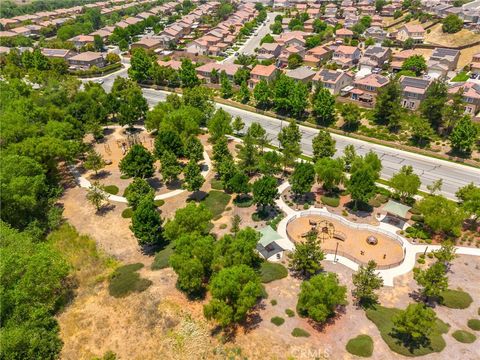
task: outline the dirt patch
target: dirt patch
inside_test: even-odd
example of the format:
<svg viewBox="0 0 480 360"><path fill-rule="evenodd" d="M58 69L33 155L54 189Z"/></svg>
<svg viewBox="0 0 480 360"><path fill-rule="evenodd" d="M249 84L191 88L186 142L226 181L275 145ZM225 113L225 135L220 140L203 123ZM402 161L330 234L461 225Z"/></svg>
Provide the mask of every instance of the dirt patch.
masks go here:
<svg viewBox="0 0 480 360"><path fill-rule="evenodd" d="M442 46L461 46L471 44L475 42L480 40L480 34L473 33L473 32L467 29L463 29L460 31L454 34L443 33L442 28L442 24L437 24L430 29L430 33L427 33L425 37L425 43Z"/></svg>

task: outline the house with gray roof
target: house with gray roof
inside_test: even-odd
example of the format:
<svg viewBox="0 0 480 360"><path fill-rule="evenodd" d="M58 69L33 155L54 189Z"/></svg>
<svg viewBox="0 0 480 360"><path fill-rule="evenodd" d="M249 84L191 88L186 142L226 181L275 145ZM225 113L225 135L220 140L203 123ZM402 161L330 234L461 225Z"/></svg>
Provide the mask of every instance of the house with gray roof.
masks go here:
<svg viewBox="0 0 480 360"><path fill-rule="evenodd" d="M456 69L460 55L460 51L455 49L441 48L435 48L432 53L429 59L427 64L428 68L428 75L434 78L442 77L446 77L448 72Z"/></svg>
<svg viewBox="0 0 480 360"><path fill-rule="evenodd" d="M406 76L401 76L399 82L400 87L402 91L402 97L401 102L402 106L408 109L415 110L419 107L421 102L425 99L426 93L428 89L432 82L432 80L428 79Z"/></svg>
<svg viewBox="0 0 480 360"><path fill-rule="evenodd" d="M320 86L325 88L329 90L332 95L336 95L340 93L345 87L350 86L353 82L353 77L344 71L338 70L337 71L326 69L322 69L316 73L312 80L314 87Z"/></svg>
<svg viewBox="0 0 480 360"><path fill-rule="evenodd" d="M296 81L300 81L306 83L311 82L316 73L308 67L306 66L301 66L297 68L286 72L286 76L290 77Z"/></svg>
<svg viewBox="0 0 480 360"><path fill-rule="evenodd" d="M379 46L381 45L372 45L367 48L363 54L361 58L359 63L360 69L368 69L370 70L374 68L382 68L384 64L388 62L392 52L390 48Z"/></svg>

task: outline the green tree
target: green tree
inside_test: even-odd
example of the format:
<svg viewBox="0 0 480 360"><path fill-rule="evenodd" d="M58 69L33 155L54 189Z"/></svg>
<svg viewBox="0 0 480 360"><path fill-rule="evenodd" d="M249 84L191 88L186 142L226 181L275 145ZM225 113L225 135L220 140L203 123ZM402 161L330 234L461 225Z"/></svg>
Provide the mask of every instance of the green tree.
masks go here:
<svg viewBox="0 0 480 360"><path fill-rule="evenodd" d="M349 172L352 165L357 158L358 157L356 153L355 147L353 145L349 144L344 149L343 157L342 158L345 164L345 169Z"/></svg>
<svg viewBox="0 0 480 360"><path fill-rule="evenodd" d="M351 172L351 176L347 183L347 189L350 193L351 197L354 202L354 209L358 209L358 202L366 203L375 195L376 191L376 185L375 183L378 177L370 164L364 160L360 160L356 159L358 160L353 164Z"/></svg>
<svg viewBox="0 0 480 360"><path fill-rule="evenodd" d="M182 235L196 232L203 235L208 235L212 218L212 213L202 204L197 205L191 201L183 208L176 210L174 218L167 221L164 227L164 237L169 241L173 241Z"/></svg>
<svg viewBox="0 0 480 360"><path fill-rule="evenodd" d="M184 152L184 145L182 139L180 135L177 131L170 128L161 128L158 132L155 138L154 147L155 156L158 158L162 157L164 153L169 152L174 154L179 157L183 156Z"/></svg>
<svg viewBox="0 0 480 360"><path fill-rule="evenodd" d="M200 85L200 81L196 73L195 67L192 62L188 59L183 59L182 62L179 72L180 80L181 78L182 87L192 88L197 86Z"/></svg>
<svg viewBox="0 0 480 360"><path fill-rule="evenodd" d="M257 169L258 165L258 158L259 154L257 148L255 147L255 143L253 138L247 131L247 136L244 137L242 145L238 153L239 162L239 166L241 170L246 172L246 173L250 174L254 173Z"/></svg>
<svg viewBox="0 0 480 360"><path fill-rule="evenodd" d="M336 141L332 137L330 133L324 130L320 130L316 136L312 139L313 159L315 163L320 159L328 157L332 157L336 151L335 144L336 146Z"/></svg>
<svg viewBox="0 0 480 360"><path fill-rule="evenodd" d="M378 295L374 292L379 289L383 286L383 280L376 272L377 263L371 259L366 266L362 265L359 268L357 272L352 275L353 284L355 288L352 292L353 297L354 297L359 305L363 307L370 307L378 302Z"/></svg>
<svg viewBox="0 0 480 360"><path fill-rule="evenodd" d="M256 145L260 153L263 153L264 147L268 144L268 140L267 136L266 131L258 122L253 122L250 126L247 131L247 136L251 136L255 145Z"/></svg>
<svg viewBox="0 0 480 360"><path fill-rule="evenodd" d="M374 111L374 120L378 123L387 125L392 128L398 127L400 122L401 116L401 106L400 102L401 96L401 90L397 81L392 81L382 88L379 92L377 96L377 100L375 104Z"/></svg>
<svg viewBox="0 0 480 360"><path fill-rule="evenodd" d="M346 305L346 287L339 285L337 275L333 273L329 273L325 274L320 274L313 277L301 284L301 290L298 298L297 307L297 313L303 317L308 317L319 323L324 323L335 314L335 312L339 306Z"/></svg>
<svg viewBox="0 0 480 360"><path fill-rule="evenodd" d="M442 80L434 80L428 88L426 92L425 99L421 102L420 109L422 115L434 128L439 129L443 124L443 110L448 100L448 88L446 83Z"/></svg>
<svg viewBox="0 0 480 360"><path fill-rule="evenodd" d="M270 176L263 176L263 177L255 181L252 186L253 198L254 203L258 206L261 206L262 210L267 206L270 206L274 204L274 200L279 196L277 187L277 183L276 179Z"/></svg>
<svg viewBox="0 0 480 360"><path fill-rule="evenodd" d="M209 303L204 306L204 314L207 319L213 319L217 321L221 327L226 327L236 322L243 321L246 317L251 308L255 305L263 293L259 278L254 270L245 265L240 265L222 269L220 272L212 277L209 287L212 297Z"/></svg>
<svg viewBox="0 0 480 360"><path fill-rule="evenodd" d="M148 178L153 176L155 170L154 165L154 158L152 154L142 145L138 144L134 144L128 152L120 162L119 167L122 174L132 177Z"/></svg>
<svg viewBox="0 0 480 360"><path fill-rule="evenodd" d="M454 202L440 195L426 196L418 203L417 208L420 210L424 217L424 223L432 229L436 233L440 232L451 233L459 235L462 223L465 219L466 215L463 210Z"/></svg>
<svg viewBox="0 0 480 360"><path fill-rule="evenodd" d="M148 245L158 243L162 238L162 220L154 203L153 197L147 196L142 198L133 213L132 218L132 222L130 228L137 239L140 245Z"/></svg>
<svg viewBox="0 0 480 360"><path fill-rule="evenodd" d="M147 53L145 49L141 48L136 48L132 50L132 54L130 62L131 65L128 71L129 76L134 80L141 83L147 80L149 76L152 65L152 59Z"/></svg>
<svg viewBox="0 0 480 360"><path fill-rule="evenodd" d="M323 187L326 191L331 192L342 183L345 181L344 169L345 169L344 161L342 159L322 158L316 162L315 167L315 172L317 176L318 181L323 183Z"/></svg>
<svg viewBox="0 0 480 360"><path fill-rule="evenodd" d="M183 96L182 98L185 105L194 108L198 109L203 115L202 120L199 125L204 126L213 114L215 110L215 107L213 101L213 97L211 89L203 86L196 86L192 88L185 88L183 91Z"/></svg>
<svg viewBox="0 0 480 360"><path fill-rule="evenodd" d="M422 117L413 115L410 117L411 135L411 140L415 145L423 148L424 147L428 146L433 136L433 131L429 121Z"/></svg>
<svg viewBox="0 0 480 360"><path fill-rule="evenodd" d="M335 99L328 89L319 86L314 96L312 105L314 114L316 118L316 123L324 126L328 126L332 125L336 121L335 106Z"/></svg>
<svg viewBox="0 0 480 360"><path fill-rule="evenodd" d="M240 67L235 73L233 79L235 84L241 86L239 85L245 84L245 86L250 77L250 70L246 67Z"/></svg>
<svg viewBox="0 0 480 360"><path fill-rule="evenodd" d="M88 201L93 205L95 206L97 212L100 211L108 197L104 190L104 188L100 183L96 182L94 182L89 188L86 196Z"/></svg>
<svg viewBox="0 0 480 360"><path fill-rule="evenodd" d="M319 19L314 19L313 25L313 29L315 33L320 33L326 30L327 28L327 23Z"/></svg>
<svg viewBox="0 0 480 360"><path fill-rule="evenodd" d="M241 84L240 89L238 93L238 99L239 99L241 103L245 104L249 102L250 98L250 92L249 90L246 82L245 82Z"/></svg>
<svg viewBox="0 0 480 360"><path fill-rule="evenodd" d="M362 113L360 109L357 105L350 103L344 103L341 108L341 115L343 119L344 123L343 127L350 131L356 130L360 124L362 117Z"/></svg>
<svg viewBox="0 0 480 360"><path fill-rule="evenodd" d="M413 345L414 347L418 344L425 344L429 342L428 337L433 331L436 319L435 311L421 303L416 304L409 304L405 310L403 310L392 318L394 332L404 343L410 347Z"/></svg>
<svg viewBox="0 0 480 360"><path fill-rule="evenodd" d="M98 35L94 35L94 46L96 51L101 52L104 50L104 43L102 38Z"/></svg>
<svg viewBox="0 0 480 360"><path fill-rule="evenodd" d="M223 98L227 99L232 97L233 95L233 90L232 85L225 72L223 70L220 75L220 83L221 85L220 92Z"/></svg>
<svg viewBox="0 0 480 360"><path fill-rule="evenodd" d="M144 97L140 88L137 84L128 81L125 86L121 86L122 89L116 90L115 84L119 78L117 78L112 89L112 96L115 97L116 110L116 116L120 125L127 125L132 126L137 121L144 118L148 110L148 105Z"/></svg>
<svg viewBox="0 0 480 360"><path fill-rule="evenodd" d="M196 136L192 135L186 139L186 140L184 144L184 152L186 157L190 160L196 163L204 159L203 152L204 152L204 148L201 142Z"/></svg>
<svg viewBox="0 0 480 360"><path fill-rule="evenodd" d="M280 154L276 151L268 151L263 153L263 155L259 158L258 167L261 174L265 175L274 176L280 173L282 169L282 159Z"/></svg>
<svg viewBox="0 0 480 360"><path fill-rule="evenodd" d="M459 32L463 27L463 20L456 15L454 14L449 14L448 16L443 19L442 26L442 32L447 33L451 34Z"/></svg>
<svg viewBox="0 0 480 360"><path fill-rule="evenodd" d="M281 150L283 157L284 169L289 166L293 166L296 160L301 154L300 142L301 140L301 135L299 127L296 123L292 121L288 126L282 128L278 136L279 141Z"/></svg>
<svg viewBox="0 0 480 360"><path fill-rule="evenodd" d="M205 181L205 178L202 176L200 166L194 161L190 160L186 166L184 170L184 188L195 193L198 192Z"/></svg>
<svg viewBox="0 0 480 360"><path fill-rule="evenodd" d="M97 175L99 170L100 170L106 165L104 160L102 156L94 150L90 150L92 151L89 151L83 165L87 170L92 170L96 173L94 174Z"/></svg>
<svg viewBox="0 0 480 360"><path fill-rule="evenodd" d="M408 198L412 198L415 194L416 195L420 187L421 183L419 176L414 173L412 166L403 165L399 172L395 174L391 179L391 185L395 192L400 198L404 203Z"/></svg>
<svg viewBox="0 0 480 360"><path fill-rule="evenodd" d="M454 245L451 241L445 241L441 243L441 248L432 252L437 261L445 265L447 271L450 266L450 263L457 257L456 253L456 249Z"/></svg>
<svg viewBox="0 0 480 360"><path fill-rule="evenodd" d="M414 72L416 76L420 76L421 74L427 70L427 66L425 58L421 55L413 55L406 59L405 60L402 65L402 71L412 71Z"/></svg>
<svg viewBox="0 0 480 360"><path fill-rule="evenodd" d="M154 197L154 190L146 180L141 178L134 178L134 180L129 184L125 190L124 195L128 201L128 205L134 209L136 209L141 200L145 197Z"/></svg>
<svg viewBox="0 0 480 360"><path fill-rule="evenodd" d="M214 167L217 171L218 172L220 164L226 160L233 162L233 157L228 148L228 140L226 136L222 136L214 143L213 147L213 151L212 158L214 165Z"/></svg>
<svg viewBox="0 0 480 360"><path fill-rule="evenodd" d="M227 190L241 195L244 194L248 193L250 190L249 178L245 173L241 172L237 172L228 182L226 188Z"/></svg>
<svg viewBox="0 0 480 360"><path fill-rule="evenodd" d="M255 101L256 101L257 107L262 108L264 109L269 107L270 103L271 96L272 96L270 88L267 82L263 79L255 85L253 93Z"/></svg>
<svg viewBox="0 0 480 360"><path fill-rule="evenodd" d="M294 170L289 180L291 185L291 190L296 196L300 195L304 195L305 193L310 192L315 180L315 173L314 166L310 163L305 162L297 162L294 167Z"/></svg>
<svg viewBox="0 0 480 360"><path fill-rule="evenodd" d="M325 259L325 255L321 249L317 238L318 234L316 231L311 231L308 235L305 242L296 243L295 249L292 253L288 254L288 261L289 269L304 278L309 278L319 273L322 269L321 261Z"/></svg>
<svg viewBox="0 0 480 360"><path fill-rule="evenodd" d="M295 53L291 54L290 54L288 58L288 68L291 69L295 69L299 67L303 62L303 58L298 54Z"/></svg>
<svg viewBox="0 0 480 360"><path fill-rule="evenodd" d="M232 132L231 121L232 123L231 115L221 108L219 108L215 113L212 118L208 121L207 126L210 136L210 141L214 143L227 134L231 134Z"/></svg>
<svg viewBox="0 0 480 360"><path fill-rule="evenodd" d="M169 151L165 151L162 155L160 159L161 166L160 171L163 181L168 184L178 180L178 175L181 173L182 169L174 153Z"/></svg>
<svg viewBox="0 0 480 360"><path fill-rule="evenodd" d="M473 124L470 117L466 115L461 118L457 123L453 129L451 133L449 138L453 149L458 152L468 155L470 155L476 142L478 141L479 133L478 127Z"/></svg>
<svg viewBox="0 0 480 360"><path fill-rule="evenodd" d="M443 107L442 111L443 129L445 134L450 134L452 130L455 126L465 115L465 105L463 99L463 90L459 90L457 93L453 94L451 101Z"/></svg>
<svg viewBox="0 0 480 360"><path fill-rule="evenodd" d="M275 40L271 34L267 34L261 39L260 44L261 45L265 43L274 43L275 41Z"/></svg>
<svg viewBox="0 0 480 360"><path fill-rule="evenodd" d="M456 192L456 196L460 199L461 203L461 207L469 214L473 215L476 221L480 216L480 187L475 186L473 182L461 188Z"/></svg>
<svg viewBox="0 0 480 360"><path fill-rule="evenodd" d="M245 125L245 124L240 116L236 116L233 121L232 124L232 125L233 132L234 130L237 135L244 129Z"/></svg>

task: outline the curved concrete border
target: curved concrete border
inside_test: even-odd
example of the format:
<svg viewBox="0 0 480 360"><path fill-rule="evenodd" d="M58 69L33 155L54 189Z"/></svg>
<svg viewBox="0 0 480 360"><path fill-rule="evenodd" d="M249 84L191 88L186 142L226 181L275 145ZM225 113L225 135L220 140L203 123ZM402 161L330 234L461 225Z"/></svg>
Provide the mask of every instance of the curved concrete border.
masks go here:
<svg viewBox="0 0 480 360"><path fill-rule="evenodd" d="M378 270L377 273L383 278L385 286L394 286L394 281L395 277L402 275L411 271L414 267L416 263L416 254L428 252L440 249L441 245L412 244L405 238L395 233L399 229L392 225L381 222L379 226L375 226L367 224L362 224L362 227L377 232L379 231L393 238L401 243L405 254L403 262L399 265L390 269ZM291 242L287 234L287 224L294 218L311 214L325 215L336 219L344 223L349 221L339 215L330 213L326 208L315 208L304 211L298 211L294 210L287 205L281 197L276 200L276 205L287 215L278 223L277 231L284 239L290 243L293 249L295 243ZM359 264L345 257L337 255L335 261L355 271L359 269ZM480 256L480 248L456 247L456 253L460 255L467 255ZM280 194L290 186L287 180L279 186L278 190ZM334 254L326 254L325 260L334 261ZM352 223L352 227L358 227L359 224Z"/></svg>
<svg viewBox="0 0 480 360"><path fill-rule="evenodd" d="M81 175L79 171L72 165L69 165L69 168L75 179L78 185L83 188L90 188L92 185L90 181ZM199 165L206 165L206 169L201 172L202 176L205 178L207 177L212 167L211 160L208 154L205 150L203 153L204 159ZM156 195L153 200L164 200L178 195L186 191L188 191L184 189L178 189L162 194ZM124 203L128 202L126 198L122 196L105 193L109 201ZM113 125L104 128L124 128L124 127L117 125ZM135 126L135 128L146 130L143 126Z"/></svg>

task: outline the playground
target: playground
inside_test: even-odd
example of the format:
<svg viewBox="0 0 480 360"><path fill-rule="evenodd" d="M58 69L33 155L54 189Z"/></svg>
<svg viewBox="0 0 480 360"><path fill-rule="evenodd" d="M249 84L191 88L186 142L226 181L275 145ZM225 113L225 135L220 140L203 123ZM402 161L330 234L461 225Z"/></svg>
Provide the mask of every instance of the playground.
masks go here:
<svg viewBox="0 0 480 360"><path fill-rule="evenodd" d="M379 267L386 268L393 264L397 264L402 261L404 254L401 244L394 239L382 233L371 231L364 229L357 229L354 224L350 226L334 219L329 218L318 215L309 215L295 218L287 224L287 233L290 239L294 242L301 242L306 241L307 237L314 236L320 241L321 248L327 253L334 253L337 249L337 254L352 259L359 263L366 263L371 260L375 260Z"/></svg>

